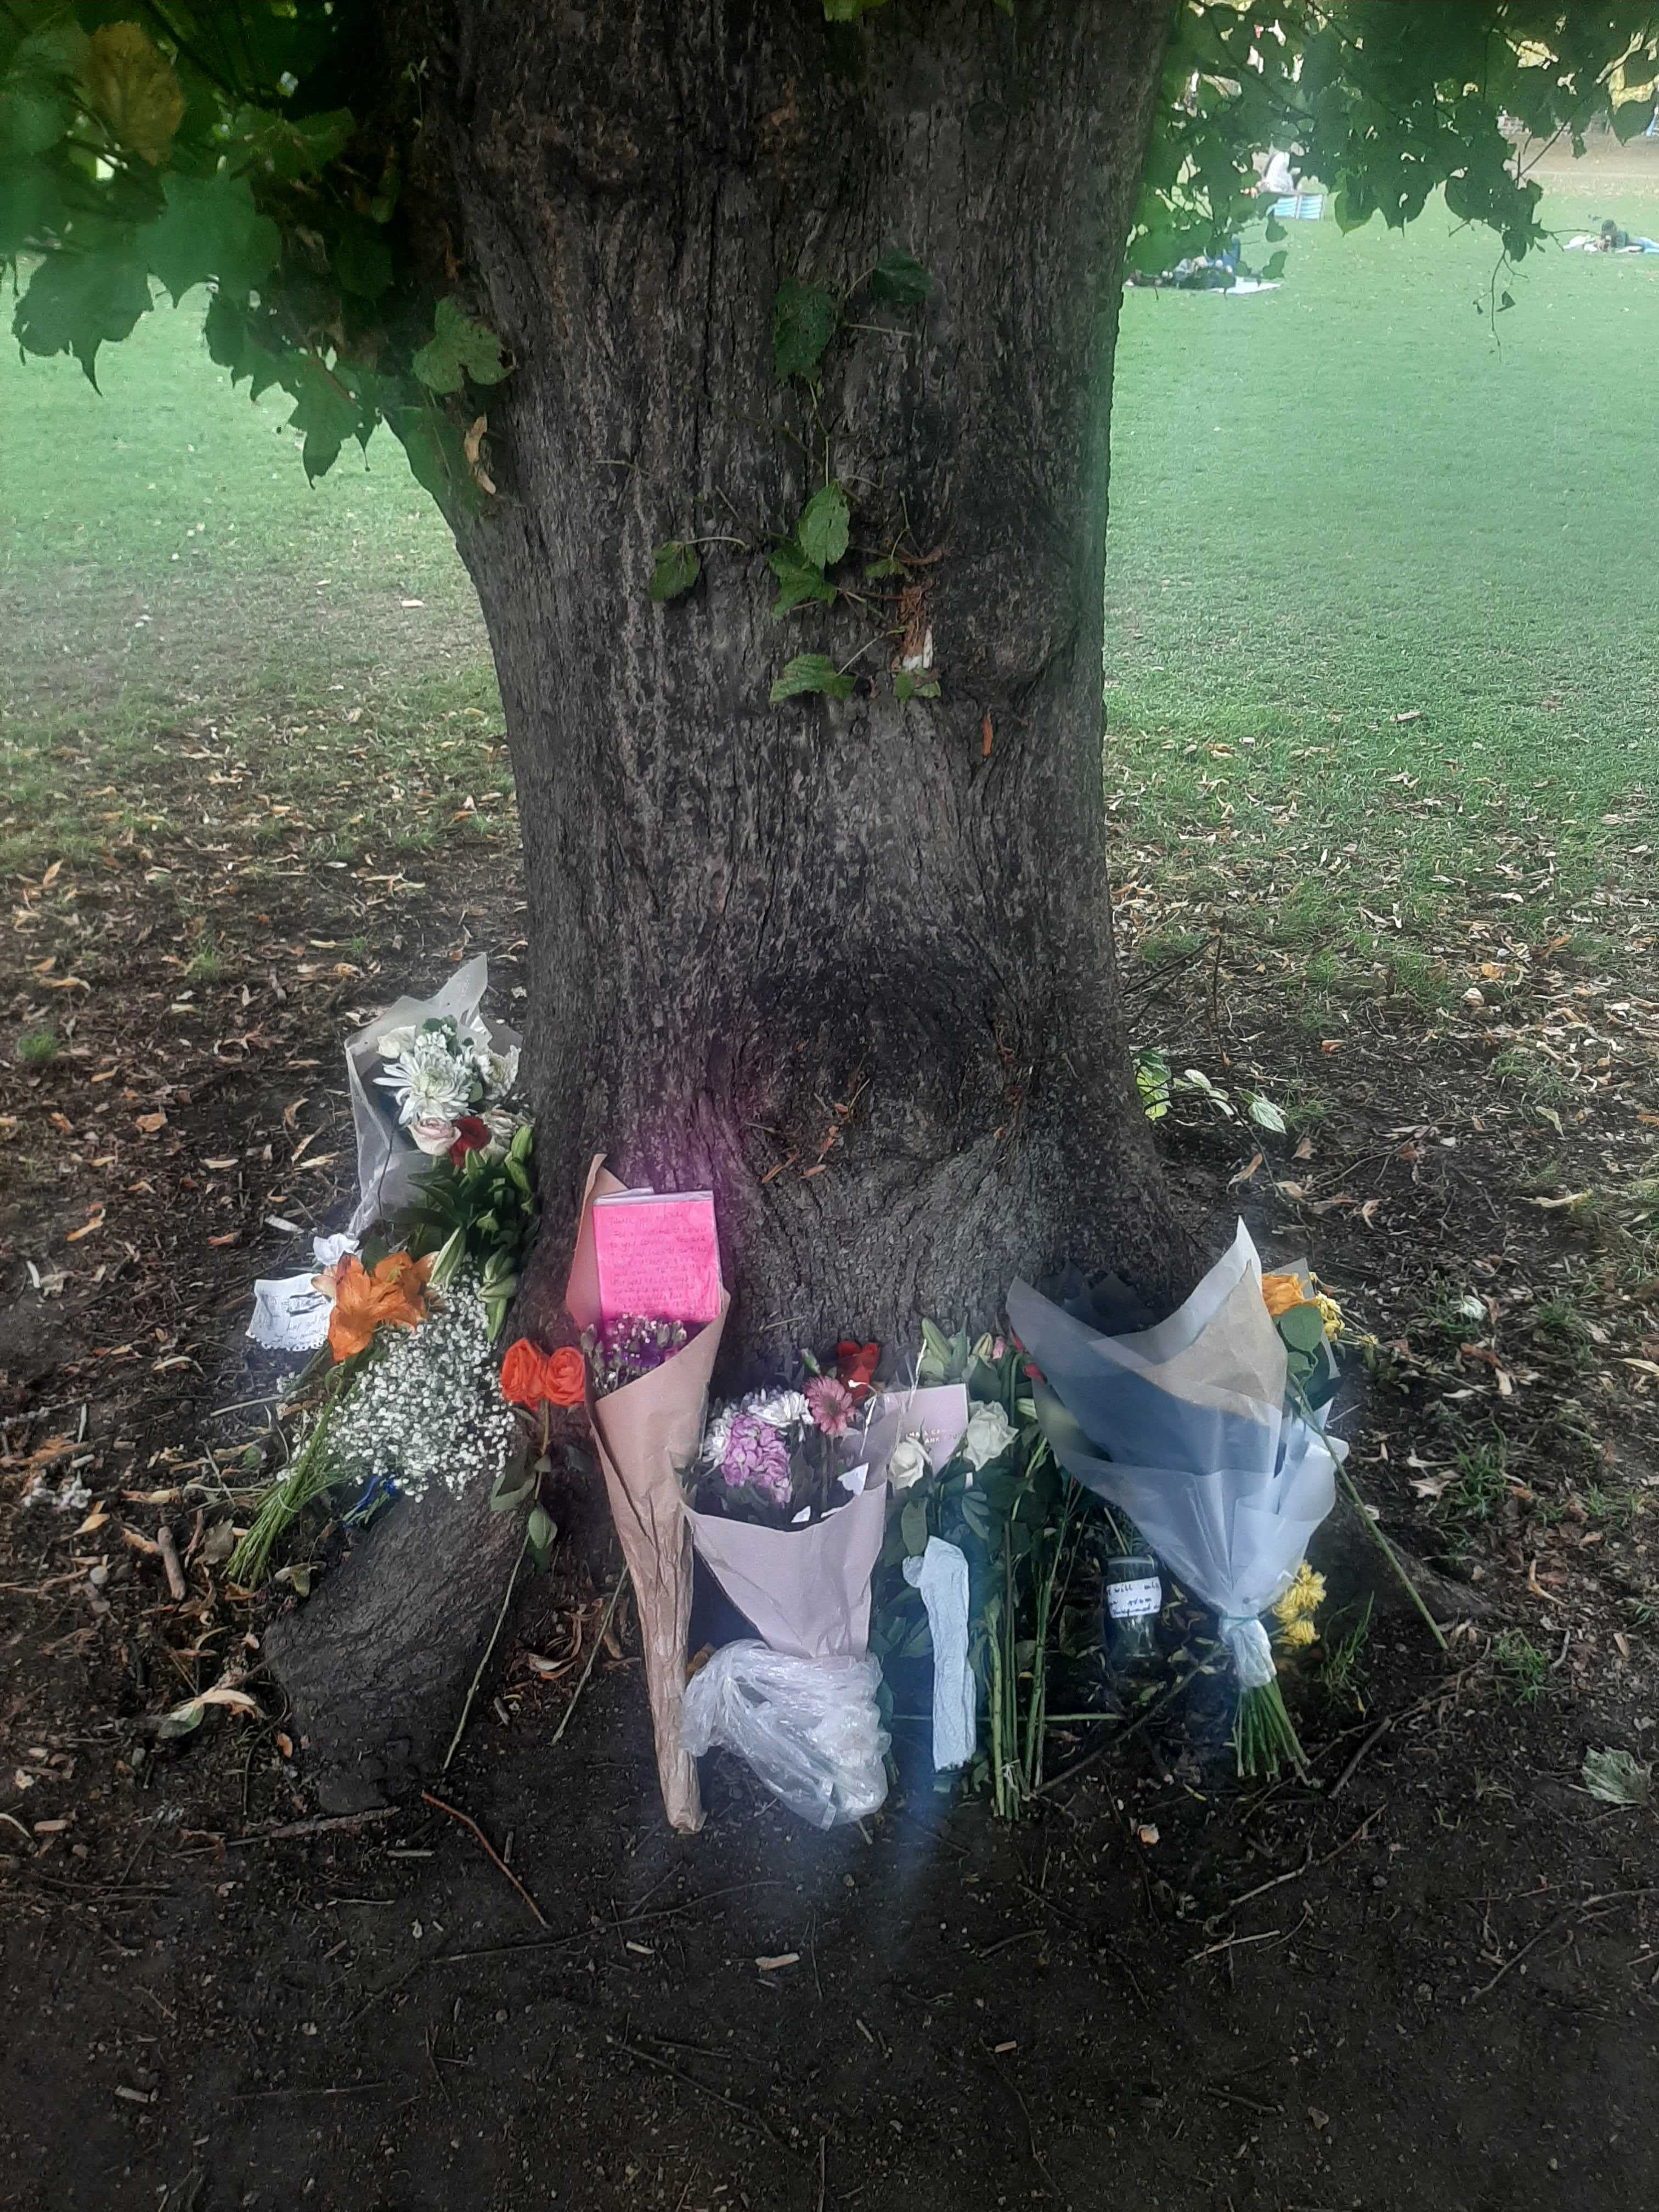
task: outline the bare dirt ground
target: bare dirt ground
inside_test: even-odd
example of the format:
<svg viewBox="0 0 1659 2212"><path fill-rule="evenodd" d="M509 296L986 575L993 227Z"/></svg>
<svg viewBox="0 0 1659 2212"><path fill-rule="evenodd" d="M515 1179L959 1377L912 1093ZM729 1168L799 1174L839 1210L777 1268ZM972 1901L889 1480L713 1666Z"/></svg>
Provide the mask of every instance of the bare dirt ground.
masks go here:
<svg viewBox="0 0 1659 2212"><path fill-rule="evenodd" d="M1623 1198L1653 1115L1653 1006L1630 981L1534 947L1497 1007L1431 1011L1383 981L1331 1038L1286 1017L1248 884L1199 954L1149 964L1133 949L1170 920L1148 882L1166 824L1125 819L1123 922L1140 1031L1223 1081L1250 1073L1305 1109L1271 1138L1183 1095L1166 1126L1173 1173L1212 1216L1238 1204L1273 1257L1309 1251L1379 1346L1343 1413L1360 1481L1395 1536L1431 1568L1451 1646L1442 1660L1350 1521L1329 1531L1324 1643L1290 1689L1314 1762L1311 1783L1238 1784L1214 1686L1202 1682L1127 1742L1109 1729L1057 1738L1043 1816L1012 1831L935 1790L902 1729L900 1781L878 1820L819 1838L718 1760L700 1838L665 1832L626 1609L560 1744L552 1747L615 1566L568 1555L520 1604L441 1800L474 1821L522 1890L450 1813L416 1799L356 1828L321 1827L270 1686L257 1722L213 1711L192 1735L157 1745L153 1717L256 1650L266 1615L226 1589L220 1561L268 1456L255 1400L274 1387L241 1340L252 1275L295 1264L295 1235L338 1213L350 1175L338 1045L352 1016L485 945L509 1006L519 930L509 817L486 824L441 750L412 799L441 831L404 860L330 841L276 791L279 727L242 744L185 723L159 733L119 793L132 834L11 884L14 1017L60 1008L57 1057L3 1073L5 1449L0 1480L0 1981L6 2012L0 2201L20 2207L750 2207L1101 2205L1364 2208L1636 2207L1651 2202L1659 1919L1654 1810L1601 1806L1579 1784L1587 1747L1652 1751L1659 1701L1656 1267L1644 1212ZM70 744L58 769L96 816L100 764ZM1555 1087L1492 1069L1532 1039ZM173 1597L157 1546L165 1523L183 1556L185 1596Z"/></svg>

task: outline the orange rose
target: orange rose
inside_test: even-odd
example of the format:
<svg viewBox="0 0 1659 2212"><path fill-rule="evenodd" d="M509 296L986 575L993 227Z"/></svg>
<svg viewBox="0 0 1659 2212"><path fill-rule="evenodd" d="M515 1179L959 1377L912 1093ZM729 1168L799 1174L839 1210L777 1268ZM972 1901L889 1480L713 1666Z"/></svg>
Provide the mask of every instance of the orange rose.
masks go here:
<svg viewBox="0 0 1659 2212"><path fill-rule="evenodd" d="M501 1395L508 1402L532 1411L549 1395L547 1386L548 1361L529 1340L520 1338L509 1347L502 1360L500 1378Z"/></svg>
<svg viewBox="0 0 1659 2212"><path fill-rule="evenodd" d="M1310 1291L1300 1278L1292 1273L1264 1273L1261 1279L1262 1295L1269 1314L1276 1320L1294 1307L1311 1301Z"/></svg>
<svg viewBox="0 0 1659 2212"><path fill-rule="evenodd" d="M581 1352L568 1346L556 1349L546 1358L543 1395L552 1405L571 1408L584 1402L586 1386L586 1364Z"/></svg>

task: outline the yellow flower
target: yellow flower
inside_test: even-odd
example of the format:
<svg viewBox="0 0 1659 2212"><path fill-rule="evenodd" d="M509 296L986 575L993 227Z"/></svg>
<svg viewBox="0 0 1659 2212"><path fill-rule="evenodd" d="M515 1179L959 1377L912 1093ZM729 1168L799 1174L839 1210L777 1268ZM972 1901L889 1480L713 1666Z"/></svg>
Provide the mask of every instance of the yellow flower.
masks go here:
<svg viewBox="0 0 1659 2212"><path fill-rule="evenodd" d="M1267 1273L1261 1278L1262 1295L1270 1316L1276 1320L1293 1307L1311 1301L1312 1287L1296 1274Z"/></svg>
<svg viewBox="0 0 1659 2212"><path fill-rule="evenodd" d="M1325 1577L1311 1569L1304 1559L1291 1587L1272 1609L1275 1619L1287 1632L1293 1624L1313 1613L1326 1598ZM1297 1641L1312 1641L1311 1634Z"/></svg>
<svg viewBox="0 0 1659 2212"><path fill-rule="evenodd" d="M1342 1314L1337 1301L1327 1294L1318 1293L1313 1301L1318 1307L1328 1338L1335 1338L1340 1333L1343 1326Z"/></svg>
<svg viewBox="0 0 1659 2212"><path fill-rule="evenodd" d="M1285 1647L1291 1649L1305 1648L1317 1640L1317 1632L1310 1619L1299 1618L1291 1620L1284 1626L1279 1640Z"/></svg>

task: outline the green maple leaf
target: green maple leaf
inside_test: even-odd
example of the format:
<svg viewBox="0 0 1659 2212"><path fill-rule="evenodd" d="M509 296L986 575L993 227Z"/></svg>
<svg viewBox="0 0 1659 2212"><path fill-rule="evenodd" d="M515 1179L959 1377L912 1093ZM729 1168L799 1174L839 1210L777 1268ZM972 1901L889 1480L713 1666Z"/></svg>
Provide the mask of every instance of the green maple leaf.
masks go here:
<svg viewBox="0 0 1659 2212"><path fill-rule="evenodd" d="M12 331L23 351L45 356L72 352L95 387L94 360L100 345L125 339L152 303L144 268L129 250L86 253L56 251L40 262L15 313Z"/></svg>
<svg viewBox="0 0 1659 2212"><path fill-rule="evenodd" d="M292 356L281 380L298 401L288 427L303 433L302 462L308 479L313 481L333 465L346 437L356 435L365 447L378 417L374 378L358 365L337 362L331 369L314 353Z"/></svg>
<svg viewBox="0 0 1659 2212"><path fill-rule="evenodd" d="M508 373L499 339L485 326L465 316L452 296L438 301L434 317L434 337L414 354L411 365L416 377L435 393L450 394L460 392L465 378L485 386L501 381Z"/></svg>
<svg viewBox="0 0 1659 2212"><path fill-rule="evenodd" d="M216 279L221 294L240 297L260 285L278 262L281 236L275 222L258 213L246 178L219 173L204 179L172 173L162 180L167 211L137 234L137 246L175 304L195 284Z"/></svg>

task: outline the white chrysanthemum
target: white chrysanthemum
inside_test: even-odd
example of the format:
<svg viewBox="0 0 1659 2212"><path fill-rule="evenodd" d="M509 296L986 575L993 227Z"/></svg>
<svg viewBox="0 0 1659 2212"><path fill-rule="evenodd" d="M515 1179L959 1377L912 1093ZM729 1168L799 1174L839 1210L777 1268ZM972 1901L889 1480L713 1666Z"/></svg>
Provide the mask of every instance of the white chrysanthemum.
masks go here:
<svg viewBox="0 0 1659 2212"><path fill-rule="evenodd" d="M786 1390L755 1393L744 1401L742 1410L776 1429L782 1430L798 1425L811 1425L811 1411L804 1395L798 1391Z"/></svg>
<svg viewBox="0 0 1659 2212"><path fill-rule="evenodd" d="M405 1126L417 1120L453 1121L469 1111L471 1071L455 1056L441 1032L422 1032L414 1036L392 1064L388 1073L375 1079L378 1085L391 1091L398 1099L400 1122Z"/></svg>

